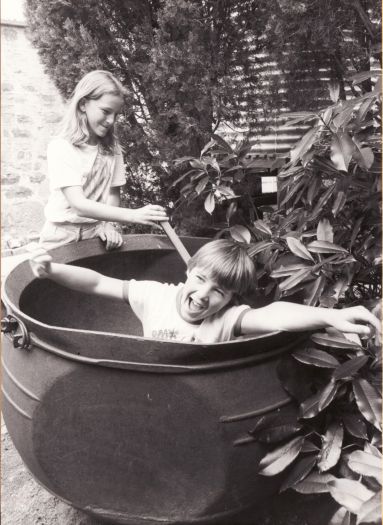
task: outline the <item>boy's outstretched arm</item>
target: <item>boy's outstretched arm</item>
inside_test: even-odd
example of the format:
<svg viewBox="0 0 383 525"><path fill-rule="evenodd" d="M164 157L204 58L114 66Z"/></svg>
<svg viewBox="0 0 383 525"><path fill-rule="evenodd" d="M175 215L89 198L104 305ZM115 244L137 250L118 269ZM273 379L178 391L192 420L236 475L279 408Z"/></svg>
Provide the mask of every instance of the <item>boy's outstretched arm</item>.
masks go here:
<svg viewBox="0 0 383 525"><path fill-rule="evenodd" d="M74 290L96 295L123 300L123 281L118 279L108 277L89 269L52 262L52 257L43 249L37 249L31 256L29 260L32 271L35 276L39 278L47 278Z"/></svg>
<svg viewBox="0 0 383 525"><path fill-rule="evenodd" d="M381 323L379 319L363 306L350 307L339 310L308 306L287 302L275 302L263 308L247 310L242 318L241 327L241 335L263 334L275 331L298 331L313 330L322 328L331 327L343 332L355 333L361 335L371 335L371 326L380 340L381 333Z"/></svg>

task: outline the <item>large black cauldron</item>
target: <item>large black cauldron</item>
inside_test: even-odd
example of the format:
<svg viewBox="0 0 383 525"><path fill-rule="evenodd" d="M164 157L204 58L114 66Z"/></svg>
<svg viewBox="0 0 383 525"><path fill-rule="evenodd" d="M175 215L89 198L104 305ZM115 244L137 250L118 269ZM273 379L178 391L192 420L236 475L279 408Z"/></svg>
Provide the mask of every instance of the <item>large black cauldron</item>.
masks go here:
<svg viewBox="0 0 383 525"><path fill-rule="evenodd" d="M294 410L276 375L276 366L281 356L299 344L296 335L277 334L261 338L210 345L201 345L158 341L142 337L140 325L127 305L70 291L50 281L34 279L28 263L23 261L10 273L4 284L2 299L9 316L2 322L7 332L3 339L3 408L6 425L17 449L30 471L43 486L68 503L92 515L113 523L136 525L160 523L164 524L213 523L235 518L246 508L263 502L264 498L276 490L276 480L257 475L257 464L265 451L259 443L235 447L234 442L251 428L262 414L275 410L290 411ZM152 235L126 237L122 249L107 254L97 239L51 250L54 260L95 269L107 275L120 278L153 279L176 283L184 279L184 264L165 237ZM184 241L191 254L195 252L206 240L187 237Z"/></svg>

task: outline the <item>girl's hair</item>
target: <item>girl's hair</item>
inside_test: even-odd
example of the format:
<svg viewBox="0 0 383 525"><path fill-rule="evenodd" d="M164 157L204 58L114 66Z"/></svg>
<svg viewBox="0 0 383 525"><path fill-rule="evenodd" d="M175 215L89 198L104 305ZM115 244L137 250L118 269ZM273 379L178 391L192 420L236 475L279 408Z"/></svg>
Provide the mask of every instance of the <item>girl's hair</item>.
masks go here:
<svg viewBox="0 0 383 525"><path fill-rule="evenodd" d="M248 254L245 246L230 240L224 239L220 239L209 242L200 248L191 258L188 263L188 271L196 267L205 270L210 278L217 282L222 287L239 295L243 295L255 288L256 276L255 266Z"/></svg>
<svg viewBox="0 0 383 525"><path fill-rule="evenodd" d="M73 145L78 146L87 142L89 138L89 134L86 115L79 107L82 101L91 99L96 100L107 94L119 96L123 99L127 92L126 88L108 71L99 70L95 70L86 74L77 84L72 94L68 104L66 113L62 121L62 125L60 135L67 139ZM105 151L109 153L115 152L117 144L117 140L114 131L114 126L111 126L106 136L100 138L100 143Z"/></svg>

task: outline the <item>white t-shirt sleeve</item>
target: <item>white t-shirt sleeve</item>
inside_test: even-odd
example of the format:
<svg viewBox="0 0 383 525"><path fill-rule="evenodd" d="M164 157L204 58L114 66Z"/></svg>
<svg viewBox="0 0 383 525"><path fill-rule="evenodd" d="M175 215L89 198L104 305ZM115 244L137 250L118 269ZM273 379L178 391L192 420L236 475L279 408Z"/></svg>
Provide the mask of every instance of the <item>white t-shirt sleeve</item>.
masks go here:
<svg viewBox="0 0 383 525"><path fill-rule="evenodd" d="M64 139L58 138L51 141L48 146L47 153L48 173L52 190L72 186L82 186L82 177L81 162L73 146Z"/></svg>
<svg viewBox="0 0 383 525"><path fill-rule="evenodd" d="M128 289L128 301L132 309L138 318L143 322L147 313L148 307L153 296L157 296L157 293L160 293L159 289L162 287L161 283L155 281L143 280L137 281L134 279L129 280L127 289Z"/></svg>
<svg viewBox="0 0 383 525"><path fill-rule="evenodd" d="M229 341L235 339L238 335L234 333L234 331L237 322L242 313L251 308L247 305L241 305L237 306L233 306L226 310L220 320L217 314L217 342L222 341Z"/></svg>
<svg viewBox="0 0 383 525"><path fill-rule="evenodd" d="M113 170L111 182L111 187L123 186L126 182L124 162L122 152L120 146L118 146L117 151L114 156L114 160L112 170Z"/></svg>

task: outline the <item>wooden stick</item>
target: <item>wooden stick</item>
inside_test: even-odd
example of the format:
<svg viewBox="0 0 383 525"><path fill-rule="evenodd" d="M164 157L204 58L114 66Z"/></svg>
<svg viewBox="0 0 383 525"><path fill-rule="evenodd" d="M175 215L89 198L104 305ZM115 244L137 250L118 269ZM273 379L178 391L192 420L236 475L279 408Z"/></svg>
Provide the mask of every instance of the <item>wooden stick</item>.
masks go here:
<svg viewBox="0 0 383 525"><path fill-rule="evenodd" d="M161 221L160 224L166 234L176 249L183 260L187 264L191 257L187 250L174 230L168 221Z"/></svg>

